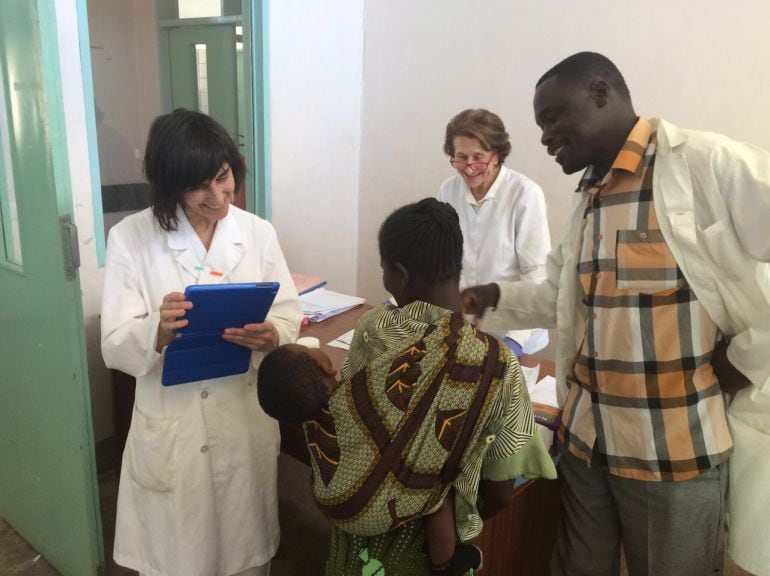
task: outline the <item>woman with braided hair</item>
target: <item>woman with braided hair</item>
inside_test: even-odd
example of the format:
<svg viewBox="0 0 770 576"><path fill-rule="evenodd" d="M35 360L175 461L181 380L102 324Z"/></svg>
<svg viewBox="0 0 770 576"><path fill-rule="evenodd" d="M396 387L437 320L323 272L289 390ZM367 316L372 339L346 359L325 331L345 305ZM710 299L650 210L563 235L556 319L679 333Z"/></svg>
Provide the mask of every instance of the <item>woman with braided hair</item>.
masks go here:
<svg viewBox="0 0 770 576"><path fill-rule="evenodd" d="M500 341L477 330L462 315L459 285L463 241L456 212L450 205L428 198L396 210L384 221L378 236L384 287L393 295L398 305L387 304L370 310L360 320L341 371L341 385L330 393L324 416L314 416L315 407L302 416L313 469L313 492L320 509L333 523L330 554L326 567L327 576L378 574L375 567L388 576L426 576L434 574L464 574L479 568L479 559L456 571L474 550L465 544L481 532L483 520L508 504L517 475L555 477L555 468L535 428L524 379L514 355ZM297 407L291 395L282 400L267 400L265 389L273 379L266 372L273 362L268 354L259 374L260 402L269 414L284 405L293 410ZM289 382L271 387L276 394L288 391ZM277 379L283 368L272 371Z"/></svg>

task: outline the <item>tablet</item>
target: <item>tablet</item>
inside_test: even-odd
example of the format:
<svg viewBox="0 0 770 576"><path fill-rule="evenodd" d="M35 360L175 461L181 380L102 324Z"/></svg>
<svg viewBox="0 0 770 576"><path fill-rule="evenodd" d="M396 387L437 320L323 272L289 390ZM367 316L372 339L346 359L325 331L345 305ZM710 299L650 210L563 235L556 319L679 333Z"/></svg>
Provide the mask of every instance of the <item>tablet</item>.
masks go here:
<svg viewBox="0 0 770 576"><path fill-rule="evenodd" d="M168 386L244 373L248 370L251 354L250 349L222 340L222 334L226 328L241 327L247 324L264 322L279 288L279 282L190 285L185 290L185 297L193 303L193 307L184 315L189 324L179 330L177 338L166 348L163 367L162 384Z"/></svg>

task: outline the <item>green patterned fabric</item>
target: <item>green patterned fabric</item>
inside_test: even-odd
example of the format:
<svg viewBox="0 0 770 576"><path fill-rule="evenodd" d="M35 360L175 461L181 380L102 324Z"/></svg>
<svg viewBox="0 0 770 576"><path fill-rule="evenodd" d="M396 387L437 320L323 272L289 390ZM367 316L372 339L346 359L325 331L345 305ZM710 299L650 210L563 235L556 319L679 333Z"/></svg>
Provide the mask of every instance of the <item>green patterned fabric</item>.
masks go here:
<svg viewBox="0 0 770 576"><path fill-rule="evenodd" d="M425 548L425 534L422 520L417 520L376 538L370 538L352 535L334 527L332 531L329 556L325 568L325 576L366 576L370 575L381 576L430 576L430 563Z"/></svg>
<svg viewBox="0 0 770 576"><path fill-rule="evenodd" d="M434 510L453 486L458 539L469 540L481 533L482 523L477 507L479 479L504 480L521 475L555 477L553 464L537 434L523 376L515 357L495 339L477 330L459 314L418 301L401 308L388 305L371 310L359 321L346 361L341 371L342 385L332 396L326 416L304 424L314 473L313 491L320 508L337 526L334 546L356 548L358 540L369 543L358 550L332 551L332 557L345 556L347 565L358 563L360 551L367 547L370 560L384 561L370 551L399 536L401 529L422 525L412 521ZM330 574L362 574L358 572L326 571ZM387 565L396 566L388 555Z"/></svg>

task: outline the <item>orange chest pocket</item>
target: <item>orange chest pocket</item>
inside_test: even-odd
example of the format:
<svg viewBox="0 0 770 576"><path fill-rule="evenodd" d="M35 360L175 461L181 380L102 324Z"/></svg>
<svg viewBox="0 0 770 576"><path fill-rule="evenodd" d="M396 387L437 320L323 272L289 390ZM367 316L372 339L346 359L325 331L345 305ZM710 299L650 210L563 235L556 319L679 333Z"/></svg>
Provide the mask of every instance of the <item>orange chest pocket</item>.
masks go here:
<svg viewBox="0 0 770 576"><path fill-rule="evenodd" d="M685 281L660 230L656 229L642 230L633 230L618 230L616 241L616 278L617 288L642 293L655 293L685 287Z"/></svg>

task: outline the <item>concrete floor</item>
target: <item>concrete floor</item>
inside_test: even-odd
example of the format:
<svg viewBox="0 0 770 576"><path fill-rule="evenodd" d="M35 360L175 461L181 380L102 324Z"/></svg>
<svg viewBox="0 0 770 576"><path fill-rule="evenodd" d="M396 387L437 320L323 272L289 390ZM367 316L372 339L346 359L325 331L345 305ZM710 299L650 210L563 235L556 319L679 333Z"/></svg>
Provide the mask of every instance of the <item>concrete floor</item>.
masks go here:
<svg viewBox="0 0 770 576"><path fill-rule="evenodd" d="M315 506L310 496L310 472L308 467L285 455L279 457L279 509L282 541L276 556L272 561L271 576L308 576L321 575L326 557L329 529L327 522ZM62 576L28 544L13 528L0 517L0 576ZM112 553L117 495L117 472L113 469L99 475L100 499L106 563L105 576L136 576L136 572L117 565L112 561Z"/></svg>
<svg viewBox="0 0 770 576"><path fill-rule="evenodd" d="M279 488L280 520L282 531L282 543L272 563L271 576L310 576L321 575L326 554L329 531L326 521L315 506L310 496L309 468L288 456L282 455L279 459ZM6 523L0 518L0 576L62 576L42 558ZM105 550L107 562L105 576L136 576L135 572L115 565L111 559L117 489L116 471L111 470L100 475L99 482ZM733 564L728 558L726 562L724 576L752 576ZM628 576L624 568L621 576Z"/></svg>

